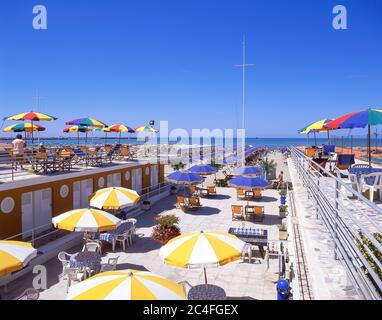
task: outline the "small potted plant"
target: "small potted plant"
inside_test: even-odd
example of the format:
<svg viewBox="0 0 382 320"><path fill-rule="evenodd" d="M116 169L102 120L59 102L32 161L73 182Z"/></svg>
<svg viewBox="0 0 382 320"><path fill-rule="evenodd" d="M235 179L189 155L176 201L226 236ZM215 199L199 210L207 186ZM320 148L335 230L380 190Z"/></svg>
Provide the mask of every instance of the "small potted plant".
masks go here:
<svg viewBox="0 0 382 320"><path fill-rule="evenodd" d="M281 223L283 224L278 225L279 233L279 240L284 240L284 241L288 239L288 236L287 227L285 223Z"/></svg>
<svg viewBox="0 0 382 320"><path fill-rule="evenodd" d="M178 225L180 219L175 215L162 215L164 216L159 216L155 218L157 225L154 226L153 229L151 236L152 239L159 242L164 245L165 244L172 239L180 235L181 234L180 229Z"/></svg>
<svg viewBox="0 0 382 320"><path fill-rule="evenodd" d="M146 200L142 202L142 206L143 210L147 211L150 210L151 202L148 200Z"/></svg>
<svg viewBox="0 0 382 320"><path fill-rule="evenodd" d="M280 205L279 208L279 217L281 218L285 218L287 214L288 210L288 206L286 205Z"/></svg>
<svg viewBox="0 0 382 320"><path fill-rule="evenodd" d="M175 186L171 186L170 191L171 194L174 195L177 193L177 188Z"/></svg>
<svg viewBox="0 0 382 320"><path fill-rule="evenodd" d="M282 189L282 191L281 189L279 193L280 195L280 203L281 205L285 205L286 203L286 199L287 191L286 189Z"/></svg>

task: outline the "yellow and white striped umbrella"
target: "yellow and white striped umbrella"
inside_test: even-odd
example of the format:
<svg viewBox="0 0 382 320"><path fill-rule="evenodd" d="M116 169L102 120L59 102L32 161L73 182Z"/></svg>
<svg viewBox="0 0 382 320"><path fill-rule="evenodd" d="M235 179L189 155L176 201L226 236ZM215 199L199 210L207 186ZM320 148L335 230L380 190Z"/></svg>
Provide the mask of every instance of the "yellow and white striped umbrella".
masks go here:
<svg viewBox="0 0 382 320"><path fill-rule="evenodd" d="M21 269L28 264L30 260L37 256L37 250L29 243L17 241L0 241L0 276L4 276L10 273L17 271Z"/></svg>
<svg viewBox="0 0 382 320"><path fill-rule="evenodd" d="M90 200L90 206L100 209L109 210L117 210L125 208L131 206L135 205L140 199L139 195L136 191L125 188L117 187L109 187L111 188L106 188L98 190L92 197Z"/></svg>
<svg viewBox="0 0 382 320"><path fill-rule="evenodd" d="M186 296L182 286L155 274L145 271L129 270L113 271L101 273L70 287L67 299L70 300L187 300Z"/></svg>
<svg viewBox="0 0 382 320"><path fill-rule="evenodd" d="M186 233L171 240L160 249L159 253L162 260L167 264L183 268L212 265L223 265L241 258L241 255L246 245L246 243L239 239L234 235L223 232L202 232Z"/></svg>
<svg viewBox="0 0 382 320"><path fill-rule="evenodd" d="M61 229L70 231L81 232L100 232L104 231L113 230L117 228L120 224L121 220L117 218L113 215L103 211L99 210L86 208L87 209L78 209L67 212L53 218L52 221L55 227Z"/></svg>

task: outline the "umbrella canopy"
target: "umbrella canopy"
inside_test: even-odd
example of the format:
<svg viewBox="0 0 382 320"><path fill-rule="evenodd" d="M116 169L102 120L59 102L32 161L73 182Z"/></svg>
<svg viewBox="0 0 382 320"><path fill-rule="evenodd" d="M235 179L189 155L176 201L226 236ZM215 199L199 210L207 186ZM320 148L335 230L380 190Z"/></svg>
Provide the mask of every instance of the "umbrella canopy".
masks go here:
<svg viewBox="0 0 382 320"><path fill-rule="evenodd" d="M112 187L110 188L106 188L98 190L92 197L90 200L90 206L95 207L99 209L110 210L117 210L132 206L136 204L140 200L140 196L136 191L124 188L118 187Z"/></svg>
<svg viewBox="0 0 382 320"><path fill-rule="evenodd" d="M167 279L146 271L129 270L113 271L101 273L70 287L67 299L70 300L186 300L187 298L182 286Z"/></svg>
<svg viewBox="0 0 382 320"><path fill-rule="evenodd" d="M120 124L115 124L105 128L104 132L116 132L123 133L127 132L130 133L134 133L135 131L135 130L127 126Z"/></svg>
<svg viewBox="0 0 382 320"><path fill-rule="evenodd" d="M340 117L335 120L330 122L326 124L326 127L330 129L344 129L363 128L368 127L368 152L369 164L371 164L371 126L382 124L382 110L369 108L364 110L353 112Z"/></svg>
<svg viewBox="0 0 382 320"><path fill-rule="evenodd" d="M30 243L15 241L0 241L0 276L4 276L10 273L17 271L21 269L28 264L30 260L37 256L37 250L33 248Z"/></svg>
<svg viewBox="0 0 382 320"><path fill-rule="evenodd" d="M20 124L15 124L7 127L2 131L7 132L31 132L44 131L47 129L43 127L32 123L18 123Z"/></svg>
<svg viewBox="0 0 382 320"><path fill-rule="evenodd" d="M73 126L68 127L63 129L63 132L68 133L82 132L83 133L87 132L92 131L92 128L84 126L73 125Z"/></svg>
<svg viewBox="0 0 382 320"><path fill-rule="evenodd" d="M377 125L382 124L382 110L369 108L364 110L349 113L334 120L326 124L325 126L330 129L345 129L360 128L364 128L368 126L373 126Z"/></svg>
<svg viewBox="0 0 382 320"><path fill-rule="evenodd" d="M144 132L155 133L159 132L158 130L151 126L142 126L135 128L135 132Z"/></svg>
<svg viewBox="0 0 382 320"><path fill-rule="evenodd" d="M113 215L103 211L87 208L89 209L78 209L67 212L53 218L52 221L56 228L70 231L79 232L100 232L104 231L113 230L117 228L120 224L121 220L117 218Z"/></svg>
<svg viewBox="0 0 382 320"><path fill-rule="evenodd" d="M57 118L43 113L35 112L25 112L27 113L23 113L17 114L13 116L4 118L3 120L7 120L24 121L28 120L31 121L48 121L57 120Z"/></svg>
<svg viewBox="0 0 382 320"><path fill-rule="evenodd" d="M228 185L232 187L244 189L248 189L265 188L269 186L270 185L268 181L262 178L258 177L252 177L238 176L234 178L230 180L229 179Z"/></svg>
<svg viewBox="0 0 382 320"><path fill-rule="evenodd" d="M67 122L64 124L69 125L73 125L89 127L103 128L108 126L106 124L98 120L91 118L78 118L80 119L75 119Z"/></svg>
<svg viewBox="0 0 382 320"><path fill-rule="evenodd" d="M166 264L183 268L194 267L203 267L209 265L224 265L230 262L240 259L246 243L231 234L223 232L201 232L185 233L171 240L159 250L159 254L161 258Z"/></svg>
<svg viewBox="0 0 382 320"><path fill-rule="evenodd" d="M197 184L201 183L205 180L200 175L190 172L183 172L177 171L172 173L165 178L165 180L171 183L178 184L184 184L186 185Z"/></svg>
<svg viewBox="0 0 382 320"><path fill-rule="evenodd" d="M215 167L208 165L195 165L188 169L189 172L195 173L201 175L206 175L211 174L217 172L217 170Z"/></svg>
<svg viewBox="0 0 382 320"><path fill-rule="evenodd" d="M261 167L253 166L249 166L247 167L242 167L234 169L233 173L234 175L253 176L261 175L263 173L263 169Z"/></svg>
<svg viewBox="0 0 382 320"><path fill-rule="evenodd" d="M332 119L322 119L311 124L298 131L301 134L308 134L314 132L320 132L330 130L332 129L326 127L326 124L334 120Z"/></svg>

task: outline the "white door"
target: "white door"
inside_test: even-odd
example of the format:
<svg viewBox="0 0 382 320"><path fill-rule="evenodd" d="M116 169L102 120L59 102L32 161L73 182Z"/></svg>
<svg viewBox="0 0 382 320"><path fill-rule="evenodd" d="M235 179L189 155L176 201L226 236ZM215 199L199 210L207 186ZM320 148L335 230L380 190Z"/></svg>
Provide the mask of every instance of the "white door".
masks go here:
<svg viewBox="0 0 382 320"><path fill-rule="evenodd" d="M116 174L111 174L107 176L107 187L120 187L121 185L121 173L114 173Z"/></svg>
<svg viewBox="0 0 382 320"><path fill-rule="evenodd" d="M51 228L52 216L52 192L51 188L46 188L48 189L39 190L32 192L24 193L22 196L22 224L23 238L30 237L32 233L32 229L35 229L35 235L40 233Z"/></svg>
<svg viewBox="0 0 382 320"><path fill-rule="evenodd" d="M80 209L81 207L81 182L79 181L77 181L73 183L73 209Z"/></svg>
<svg viewBox="0 0 382 320"><path fill-rule="evenodd" d="M89 207L89 198L91 194L92 196L93 190L93 180L91 179L81 180L81 208L85 208Z"/></svg>
<svg viewBox="0 0 382 320"><path fill-rule="evenodd" d="M158 165L153 165L151 168L151 172L150 181L151 189L159 187L158 186L159 178L159 174Z"/></svg>
<svg viewBox="0 0 382 320"><path fill-rule="evenodd" d="M142 191L142 169L140 168L138 169L136 169L132 170L132 189L136 191L136 192L140 194Z"/></svg>
<svg viewBox="0 0 382 320"><path fill-rule="evenodd" d="M31 231L33 227L33 199L32 201L33 193L30 192L22 194L21 200L22 208L21 207L22 215L22 227L23 239L31 236Z"/></svg>

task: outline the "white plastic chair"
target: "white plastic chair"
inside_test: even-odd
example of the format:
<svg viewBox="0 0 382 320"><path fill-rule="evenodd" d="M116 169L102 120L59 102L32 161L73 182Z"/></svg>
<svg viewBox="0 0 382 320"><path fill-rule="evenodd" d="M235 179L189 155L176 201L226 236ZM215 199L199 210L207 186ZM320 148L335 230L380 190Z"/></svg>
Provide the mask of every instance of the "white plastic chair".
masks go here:
<svg viewBox="0 0 382 320"><path fill-rule="evenodd" d="M101 266L100 272L103 272L116 270L117 265L119 257L118 255L117 257L111 258L109 258L107 263L102 265Z"/></svg>
<svg viewBox="0 0 382 320"><path fill-rule="evenodd" d="M95 252L102 254L101 246L100 242L96 241L90 241L86 243L85 244L82 250L82 251Z"/></svg>
<svg viewBox="0 0 382 320"><path fill-rule="evenodd" d="M67 290L68 292L70 285L71 287L72 282L81 282L85 277L85 273L82 271L76 268L66 268L65 273L65 274L68 278L67 286Z"/></svg>
<svg viewBox="0 0 382 320"><path fill-rule="evenodd" d="M132 223L133 225L132 229L130 230L133 230L133 235L136 235L136 227L137 219L133 218L128 218L130 219L127 219L124 221Z"/></svg>
<svg viewBox="0 0 382 320"><path fill-rule="evenodd" d="M362 192L369 190L369 199L372 203L374 200L374 191L379 191L379 197L381 201L382 199L382 173L378 172L379 173L373 173L365 175L362 176L362 181L364 182L362 185ZM366 181L368 179L372 179L374 176L374 181L372 185L367 184Z"/></svg>
<svg viewBox="0 0 382 320"><path fill-rule="evenodd" d="M19 296L14 300L38 300L40 295L39 291L33 288L28 288Z"/></svg>
<svg viewBox="0 0 382 320"><path fill-rule="evenodd" d="M128 234L126 231L124 234L118 235L116 237L116 241L115 239L116 244L118 243L122 245L123 251L126 251L126 247L128 240Z"/></svg>
<svg viewBox="0 0 382 320"><path fill-rule="evenodd" d="M59 261L62 263L62 272L59 278L61 278L65 275L65 271L68 267L69 269L70 261L70 257L74 255L70 254L69 254L63 251L59 253L58 256ZM69 257L69 259L66 258Z"/></svg>

